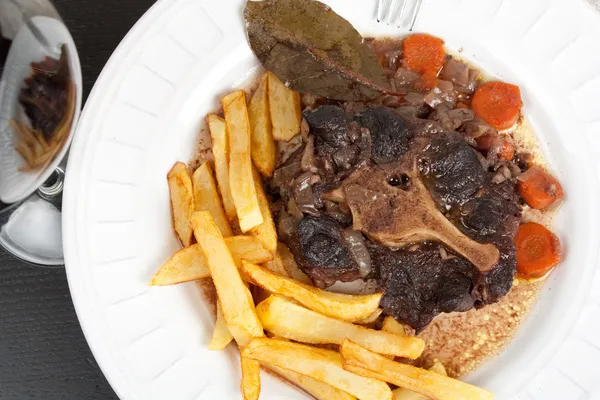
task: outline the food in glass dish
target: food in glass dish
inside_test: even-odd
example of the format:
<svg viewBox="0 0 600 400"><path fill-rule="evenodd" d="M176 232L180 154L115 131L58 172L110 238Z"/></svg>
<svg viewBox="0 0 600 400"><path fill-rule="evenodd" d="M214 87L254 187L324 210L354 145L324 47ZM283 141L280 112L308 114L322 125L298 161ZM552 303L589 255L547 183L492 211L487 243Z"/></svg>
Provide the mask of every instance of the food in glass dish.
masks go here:
<svg viewBox="0 0 600 400"><path fill-rule="evenodd" d="M31 63L32 74L25 80L19 96L19 102L22 112L20 117L9 121L17 133L18 143L16 147L17 152L23 157L25 164L20 169L24 171L36 170L44 166L56 156L68 138L76 106L76 93L74 83L70 75L66 46L62 45L60 58L45 57L42 61Z"/></svg>
<svg viewBox="0 0 600 400"><path fill-rule="evenodd" d="M170 187L177 234L191 239L157 272L152 285L166 285L211 277L216 289L217 321L211 348L220 349L234 339L241 350L244 399L256 399L260 391L259 365L277 373L316 398L405 399L492 399L493 394L457 380L505 347L532 305L542 281L562 259L561 243L551 231L551 217L564 199L562 187L549 170L522 113L523 103L518 85L495 80L444 48L443 40L421 32L399 39L366 39L328 7L316 1L268 0L248 3L245 11L250 46L267 71L248 93L240 89L222 99L223 110L207 116L214 154L214 176L206 158L193 163L202 165L191 179L189 170L179 167L187 198L182 202L180 188Z"/></svg>

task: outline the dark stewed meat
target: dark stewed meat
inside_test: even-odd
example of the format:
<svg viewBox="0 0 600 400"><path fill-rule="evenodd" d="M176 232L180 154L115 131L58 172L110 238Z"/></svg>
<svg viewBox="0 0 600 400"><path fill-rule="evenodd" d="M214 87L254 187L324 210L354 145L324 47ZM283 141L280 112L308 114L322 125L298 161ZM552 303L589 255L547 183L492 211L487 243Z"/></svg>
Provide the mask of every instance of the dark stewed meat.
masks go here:
<svg viewBox="0 0 600 400"><path fill-rule="evenodd" d="M460 133L450 131L437 121L420 119L384 106L358 108L353 115L334 105L327 105L303 112L312 141L304 168L298 156L287 162L276 171L270 185L279 191L285 203L291 199L305 203L306 193L316 200L304 211L295 231L284 239L294 254L299 266L320 286L327 286L339 281L347 282L364 278L343 231L362 232L370 267L369 277L377 280L383 295L381 305L385 313L418 330L424 329L438 313L461 312L495 302L510 290L515 273L515 251L513 239L522 216L514 179L496 182L492 178L495 173L484 169L477 152ZM303 196L293 186L300 181L305 182Z"/></svg>
<svg viewBox="0 0 600 400"><path fill-rule="evenodd" d="M300 268L314 280L331 284L338 280L345 281L353 281L360 278L359 266L353 258L343 234L344 226L332 217L325 215L319 217L306 216L298 224L296 236L292 242L290 247Z"/></svg>
<svg viewBox="0 0 600 400"><path fill-rule="evenodd" d="M442 258L445 250L440 250L444 247L440 244L427 242L414 249L403 251L391 251L387 248L372 246L372 259L374 264L380 267L381 281L380 286L384 293L382 298L381 305L385 312L400 321L406 323L418 331L427 326L435 316L441 312L466 311L474 307L475 301L472 296L473 283L477 278L478 272L467 260L454 256Z"/></svg>
<svg viewBox="0 0 600 400"><path fill-rule="evenodd" d="M456 132L449 132L438 136L432 140L429 148L420 159L426 181L434 198L438 199L447 205L461 204L475 194L486 182L486 173L481 166L474 149L470 147L462 136Z"/></svg>
<svg viewBox="0 0 600 400"><path fill-rule="evenodd" d="M348 116L341 107L330 105L325 105L314 110L306 111L303 115L310 127L310 131L315 139L315 149L317 154L322 155L330 155L352 143L348 135L348 127L350 120Z"/></svg>
<svg viewBox="0 0 600 400"><path fill-rule="evenodd" d="M26 85L21 90L19 101L31 123L31 127L43 134L46 141L50 141L60 123L64 117L68 107L68 91L69 75L66 49L63 45L60 60L49 57L38 63L32 63L33 74L25 80Z"/></svg>
<svg viewBox="0 0 600 400"><path fill-rule="evenodd" d="M358 115L356 119L363 127L369 129L372 141L372 160L378 164L386 164L400 159L408 150L414 135L413 131L405 119L392 109L384 107L374 107L366 110Z"/></svg>

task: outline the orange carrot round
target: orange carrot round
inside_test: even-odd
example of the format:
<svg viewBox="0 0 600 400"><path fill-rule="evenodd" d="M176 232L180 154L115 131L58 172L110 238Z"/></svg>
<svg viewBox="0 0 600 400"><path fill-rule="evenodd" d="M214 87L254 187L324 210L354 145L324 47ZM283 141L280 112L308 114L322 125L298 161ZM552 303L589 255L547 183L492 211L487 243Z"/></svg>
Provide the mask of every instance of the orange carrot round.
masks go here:
<svg viewBox="0 0 600 400"><path fill-rule="evenodd" d="M539 224L531 222L520 226L515 237L516 250L517 270L518 276L527 279L540 278L546 274L560 262L562 254L559 238L543 226Z"/></svg>
<svg viewBox="0 0 600 400"><path fill-rule="evenodd" d="M563 189L557 179L542 168L538 166L533 166L519 177L519 191L521 196L529 206L535 209L544 209L564 197Z"/></svg>
<svg viewBox="0 0 600 400"><path fill-rule="evenodd" d="M514 85L503 82L488 82L477 89L472 98L472 108L477 115L490 125L499 130L507 129L516 123L519 117L522 105L522 101L519 87Z"/></svg>
<svg viewBox="0 0 600 400"><path fill-rule="evenodd" d="M441 39L425 34L413 34L403 41L403 54L402 65L409 70L422 74L434 72L436 76L443 65L446 56L443 42Z"/></svg>

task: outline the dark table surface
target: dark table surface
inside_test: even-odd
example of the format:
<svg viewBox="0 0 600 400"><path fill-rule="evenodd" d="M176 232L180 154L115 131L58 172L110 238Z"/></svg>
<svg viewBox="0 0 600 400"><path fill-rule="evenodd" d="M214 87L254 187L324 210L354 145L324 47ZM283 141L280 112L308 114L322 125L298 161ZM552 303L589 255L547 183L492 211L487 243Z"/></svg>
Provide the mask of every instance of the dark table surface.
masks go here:
<svg viewBox="0 0 600 400"><path fill-rule="evenodd" d="M83 335L73 307L64 269L47 269L32 267L14 259L4 251L0 249L0 399L82 399L113 399L117 398L95 362ZM153 4L155 0L54 0L55 5L64 19L76 42L82 66L85 99L107 60L121 40L141 15Z"/></svg>

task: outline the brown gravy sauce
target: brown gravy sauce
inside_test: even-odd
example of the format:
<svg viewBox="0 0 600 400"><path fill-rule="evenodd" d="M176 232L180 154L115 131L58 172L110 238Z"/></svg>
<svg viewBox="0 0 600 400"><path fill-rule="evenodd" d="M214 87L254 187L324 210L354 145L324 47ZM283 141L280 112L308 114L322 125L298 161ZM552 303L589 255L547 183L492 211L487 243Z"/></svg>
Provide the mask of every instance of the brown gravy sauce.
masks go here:
<svg viewBox="0 0 600 400"><path fill-rule="evenodd" d="M463 313L441 314L419 335L426 343L425 351L415 364L428 368L437 360L446 367L449 376L459 378L473 371L486 361L499 354L511 341L521 324L526 318L535 302L543 284L543 280L531 281L516 279L509 293L497 303L489 305L479 310L473 310ZM517 126L503 133L514 144L517 149L531 153L536 164L547 166L539 147L535 136L525 120L521 117ZM212 160L211 141L207 126L202 122L193 158L187 166L193 171L205 161ZM400 47L402 39L367 39L375 51L380 56ZM216 291L211 279L205 279L197 282L215 318L216 318ZM552 215L529 209L525 206L523 212L523 221L535 221L550 227L552 222ZM244 88L249 96L256 87L256 82L252 81ZM482 74L482 80L493 79L480 70ZM222 116L222 109L215 112Z"/></svg>
<svg viewBox="0 0 600 400"><path fill-rule="evenodd" d="M497 303L489 305L479 310L473 310L463 313L441 314L419 335L426 343L425 351L419 360L418 364L428 368L436 361L441 362L446 368L450 377L461 377L473 371L487 360L499 354L512 339L520 325L524 321L535 302L543 282L531 282L516 279L510 292Z"/></svg>

